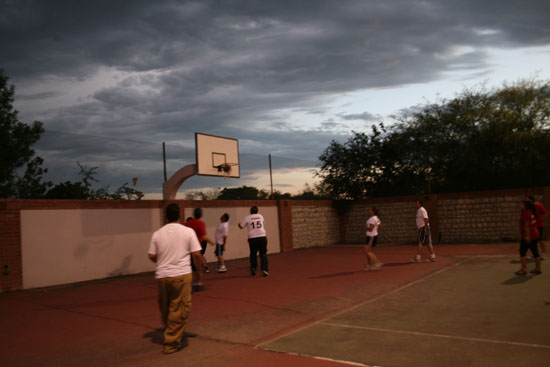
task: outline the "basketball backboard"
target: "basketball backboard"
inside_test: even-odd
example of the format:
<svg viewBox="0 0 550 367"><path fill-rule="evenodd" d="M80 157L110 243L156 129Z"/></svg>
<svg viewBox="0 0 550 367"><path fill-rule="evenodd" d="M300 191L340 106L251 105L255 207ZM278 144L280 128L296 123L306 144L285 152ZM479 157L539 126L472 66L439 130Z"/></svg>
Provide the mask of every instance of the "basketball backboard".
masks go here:
<svg viewBox="0 0 550 367"><path fill-rule="evenodd" d="M238 140L236 139L221 137L199 133L195 133L197 175L213 176L239 178L240 174Z"/></svg>

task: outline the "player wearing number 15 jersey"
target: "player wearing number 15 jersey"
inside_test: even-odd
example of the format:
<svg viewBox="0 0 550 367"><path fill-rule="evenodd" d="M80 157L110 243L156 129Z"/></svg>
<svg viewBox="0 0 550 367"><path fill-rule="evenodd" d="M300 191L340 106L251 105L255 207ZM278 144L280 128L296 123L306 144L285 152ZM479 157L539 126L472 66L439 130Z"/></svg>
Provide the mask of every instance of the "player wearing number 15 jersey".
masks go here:
<svg viewBox="0 0 550 367"><path fill-rule="evenodd" d="M250 267L251 275L255 275L257 267L257 254L259 251L261 263L260 263L262 272L264 276L268 276L267 239L264 224L264 219L262 215L258 213L258 206L254 206L250 208L250 215L244 218L242 222L237 225L242 229L247 227L248 231L248 240L250 251Z"/></svg>

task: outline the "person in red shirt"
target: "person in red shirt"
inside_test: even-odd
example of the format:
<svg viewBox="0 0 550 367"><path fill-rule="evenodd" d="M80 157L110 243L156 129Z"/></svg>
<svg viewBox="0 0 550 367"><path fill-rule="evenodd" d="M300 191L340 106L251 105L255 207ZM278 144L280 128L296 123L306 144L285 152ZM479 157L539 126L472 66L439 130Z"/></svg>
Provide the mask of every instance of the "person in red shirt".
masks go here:
<svg viewBox="0 0 550 367"><path fill-rule="evenodd" d="M528 250L530 250L536 262L536 268L530 273L537 274L541 274L541 261L537 243L540 235L537 226L537 213L534 204L528 200L521 201L520 232L521 239L520 246L520 253L521 269L515 273L518 275L523 275L527 274L527 259L526 255Z"/></svg>
<svg viewBox="0 0 550 367"><path fill-rule="evenodd" d="M196 271L196 266L202 266L204 272L208 273L209 271L207 262L204 256L208 243L212 245L216 244L207 236L206 231L206 226L204 222L200 219L202 216L202 208L194 208L194 218L186 220L185 226L192 228L194 230L201 245L201 257L202 263L198 264L192 263L193 270L194 270L196 275L199 275ZM195 280L196 285L201 286L201 279L199 278Z"/></svg>
<svg viewBox="0 0 550 367"><path fill-rule="evenodd" d="M541 259L544 259L547 251L547 244L545 240L544 229L544 222L545 222L544 218L546 213L546 209L541 203L536 201L533 195L529 195L525 198L534 204L537 214L537 229L538 227L540 237L538 242L540 247Z"/></svg>

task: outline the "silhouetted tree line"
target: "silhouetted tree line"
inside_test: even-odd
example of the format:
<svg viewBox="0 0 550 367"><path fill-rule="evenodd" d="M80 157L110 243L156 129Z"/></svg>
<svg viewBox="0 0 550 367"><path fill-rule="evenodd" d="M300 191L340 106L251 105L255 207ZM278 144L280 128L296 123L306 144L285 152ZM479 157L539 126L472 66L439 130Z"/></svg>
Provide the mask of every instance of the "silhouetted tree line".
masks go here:
<svg viewBox="0 0 550 367"><path fill-rule="evenodd" d="M333 140L319 158L322 164L317 174L321 181L319 188L320 192L334 199L351 199L386 196L485 190L541 186L550 185L550 172L548 164L550 160L550 82L523 81L493 90L466 90L453 99L423 106L413 113L395 117L396 122L393 126L373 125L370 132L354 132L352 137L343 144Z"/></svg>

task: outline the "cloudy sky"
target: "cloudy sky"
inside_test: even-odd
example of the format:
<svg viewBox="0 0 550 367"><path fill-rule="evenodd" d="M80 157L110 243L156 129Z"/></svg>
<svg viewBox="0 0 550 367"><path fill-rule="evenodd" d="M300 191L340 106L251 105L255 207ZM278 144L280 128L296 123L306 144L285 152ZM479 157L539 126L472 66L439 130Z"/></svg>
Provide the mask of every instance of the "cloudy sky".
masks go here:
<svg viewBox="0 0 550 367"><path fill-rule="evenodd" d="M184 165L194 163L194 132L237 138L241 155L241 179L226 181L218 178L192 177L181 190L246 185L268 188L267 154L273 154L275 188L295 193L314 180L311 173L318 163L317 158L332 140L345 141L353 131L365 131L373 122L390 121L387 117L428 101L451 97L462 90L483 84L492 87L526 78L550 79L550 0L365 0L149 1L99 1L0 0L0 65L16 87L16 107L23 122L39 120L45 124L46 132L36 147L54 181L77 179L77 161L89 167L98 166L98 180L114 188L138 176L138 189L151 193L162 191L162 141L167 143L169 176Z"/></svg>

